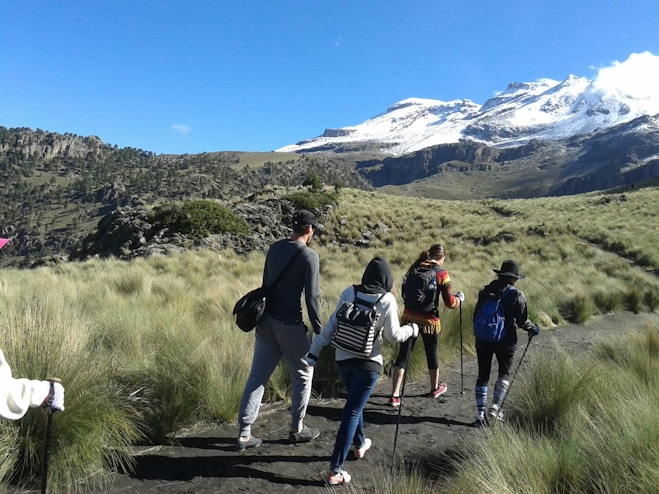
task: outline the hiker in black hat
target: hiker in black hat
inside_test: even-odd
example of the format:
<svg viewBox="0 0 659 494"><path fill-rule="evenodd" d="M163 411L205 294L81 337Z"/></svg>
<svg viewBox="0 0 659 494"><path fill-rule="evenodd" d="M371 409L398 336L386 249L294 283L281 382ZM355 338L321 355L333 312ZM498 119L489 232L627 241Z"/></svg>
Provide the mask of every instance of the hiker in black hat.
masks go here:
<svg viewBox="0 0 659 494"><path fill-rule="evenodd" d="M479 369L475 389L475 395L477 411L477 419L474 425L478 427L485 425L487 420L497 418L503 420L503 415L500 408L510 384L509 375L517 344L517 335L515 326L526 331L531 335L538 335L540 327L528 319L526 296L514 286L517 281L526 278L520 272L518 264L513 260L507 260L502 263L501 269L493 271L498 275L496 279L480 290L474 313L474 331L476 338L475 343ZM496 356L499 368L497 381L494 388L492 403L486 417L488 384L493 356Z"/></svg>

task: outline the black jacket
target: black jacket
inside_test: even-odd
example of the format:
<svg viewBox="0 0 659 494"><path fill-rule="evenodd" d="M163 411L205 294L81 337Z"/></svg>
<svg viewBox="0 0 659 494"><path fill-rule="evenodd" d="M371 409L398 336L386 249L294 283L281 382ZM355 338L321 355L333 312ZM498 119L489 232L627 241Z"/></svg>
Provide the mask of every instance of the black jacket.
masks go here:
<svg viewBox="0 0 659 494"><path fill-rule="evenodd" d="M507 293L502 302L505 315L505 333L502 339L497 345L514 347L517 342L517 335L515 326L528 332L534 330L535 326L528 318L528 312L526 299L523 293L515 287L512 288L516 293ZM484 287L480 290L477 304L474 313L474 318L487 298L499 298L510 284L497 279ZM482 343L486 343L477 338L477 344Z"/></svg>

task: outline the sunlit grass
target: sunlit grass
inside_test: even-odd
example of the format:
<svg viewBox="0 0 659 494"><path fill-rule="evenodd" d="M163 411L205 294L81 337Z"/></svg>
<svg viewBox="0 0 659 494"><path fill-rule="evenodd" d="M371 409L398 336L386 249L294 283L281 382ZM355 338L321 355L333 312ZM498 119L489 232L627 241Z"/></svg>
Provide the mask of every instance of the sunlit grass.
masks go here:
<svg viewBox="0 0 659 494"><path fill-rule="evenodd" d="M67 411L55 417L52 478L54 484L70 490L82 485L79 479L91 479L100 484L108 480L111 466L131 461L129 446L138 439L164 443L178 430L199 421L234 421L252 357L254 336L236 329L231 313L235 300L261 283L264 253L237 256L234 252L197 251L125 262L93 260L28 271L4 270L0 282L0 343L17 375L39 378L56 374L67 386ZM419 253L435 243L444 244L454 292L463 291L467 297L462 311L441 309L440 371L459 358L460 352L473 353L472 316L479 289L494 278L493 270L507 259L517 259L527 277L516 285L526 294L531 319L546 328L565 321L586 322L598 314L620 311L655 311L659 305L656 247L659 235L653 223L659 212L659 191L648 189L626 194L625 200L606 202L603 194L529 200L441 201L398 197L343 189L337 207L323 219L327 233L313 238L321 260L321 319L327 321L345 287L359 283L366 264L377 254L389 259L395 278L395 291L401 312L400 281ZM520 396L509 404L527 403L531 419L519 412L520 424L533 421L535 435L561 429L571 416L572 428L601 419L588 414L597 406L587 397L601 387L599 363L590 374L558 355L537 364L554 370L528 385L528 403ZM18 475L24 483L38 478L44 419L40 410L31 410L24 421L0 425L0 479ZM546 458L543 468L566 486L577 485L584 467L575 461L575 471L566 472L567 460L576 448L566 441L558 455L545 434L527 458L512 454L510 468ZM332 395L342 388L334 370L332 348L324 349L313 382L317 394ZM278 368L267 389L266 399L287 399L291 385L284 365ZM636 363L618 373L652 383L654 367L643 368L646 357L639 354ZM425 357L420 341L412 357L409 379L428 379ZM521 483L508 485L505 468L492 473L500 489L480 492L517 492ZM428 484L401 478L400 492L423 492ZM546 473L539 471L520 479L542 491ZM397 345L385 344L385 374L398 353ZM500 437L496 441L526 445L538 439ZM601 355L617 353L603 348Z"/></svg>
<svg viewBox="0 0 659 494"><path fill-rule="evenodd" d="M656 447L659 436L659 417L656 412L656 401L659 396L659 327L654 323L637 332L629 332L614 340L597 343L593 356L574 359L558 348L536 359L528 378L521 380L512 400L511 426L491 428L481 441L473 443L457 470L441 487L438 492L457 493L469 492L476 485L479 492L580 493L616 493L625 492L654 493L659 479L659 452Z"/></svg>

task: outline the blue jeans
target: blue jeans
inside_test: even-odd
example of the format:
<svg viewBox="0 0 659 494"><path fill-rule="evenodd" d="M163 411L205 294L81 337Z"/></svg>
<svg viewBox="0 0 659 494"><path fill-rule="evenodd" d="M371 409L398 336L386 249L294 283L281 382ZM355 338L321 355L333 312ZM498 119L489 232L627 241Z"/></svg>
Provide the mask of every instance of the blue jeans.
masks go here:
<svg viewBox="0 0 659 494"><path fill-rule="evenodd" d="M363 410L378 381L379 373L363 369L358 362L351 361L345 363L337 362L339 374L347 390L347 400L343 411L341 424L338 430L334 450L331 459L330 470L335 473L341 472L352 443L358 450L364 443L365 439L364 435Z"/></svg>

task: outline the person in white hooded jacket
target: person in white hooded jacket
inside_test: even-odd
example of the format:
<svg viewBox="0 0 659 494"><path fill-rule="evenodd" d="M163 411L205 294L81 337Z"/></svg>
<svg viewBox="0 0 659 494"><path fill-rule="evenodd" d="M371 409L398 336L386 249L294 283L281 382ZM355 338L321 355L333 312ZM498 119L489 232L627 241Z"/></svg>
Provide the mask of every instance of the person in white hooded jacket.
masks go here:
<svg viewBox="0 0 659 494"><path fill-rule="evenodd" d="M17 420L22 418L30 407L49 407L55 410L64 411L64 388L60 383L43 380L33 380L22 378L14 378L10 367L5 358L4 353L0 349L0 418L10 420Z"/></svg>
<svg viewBox="0 0 659 494"><path fill-rule="evenodd" d="M347 398L330 463L330 468L325 480L328 485L348 484L352 478L343 468L352 443L355 448L355 458L362 458L371 445L371 440L364 435L363 410L379 378L383 361L381 352L382 344L382 336L393 342L403 342L412 337L418 336L418 326L414 323L402 327L399 322L396 297L391 292L393 285L393 276L388 262L383 257L375 257L368 265L363 275L361 285L347 287L341 295L336 308L321 333L315 337L307 357L307 364L314 367L322 348L331 342L338 328L337 312L342 308L344 302L362 301L373 304L379 315L375 325L376 336L372 350L367 357L363 358L337 348L335 352L335 357L339 374L347 390Z"/></svg>
<svg viewBox="0 0 659 494"><path fill-rule="evenodd" d="M19 379L13 377L11 369L5 358L4 354L0 348L0 418L10 420L17 420L22 418L30 407L49 407L55 410L64 411L64 387L59 383L39 380ZM9 239L0 239L0 248L4 247Z"/></svg>

